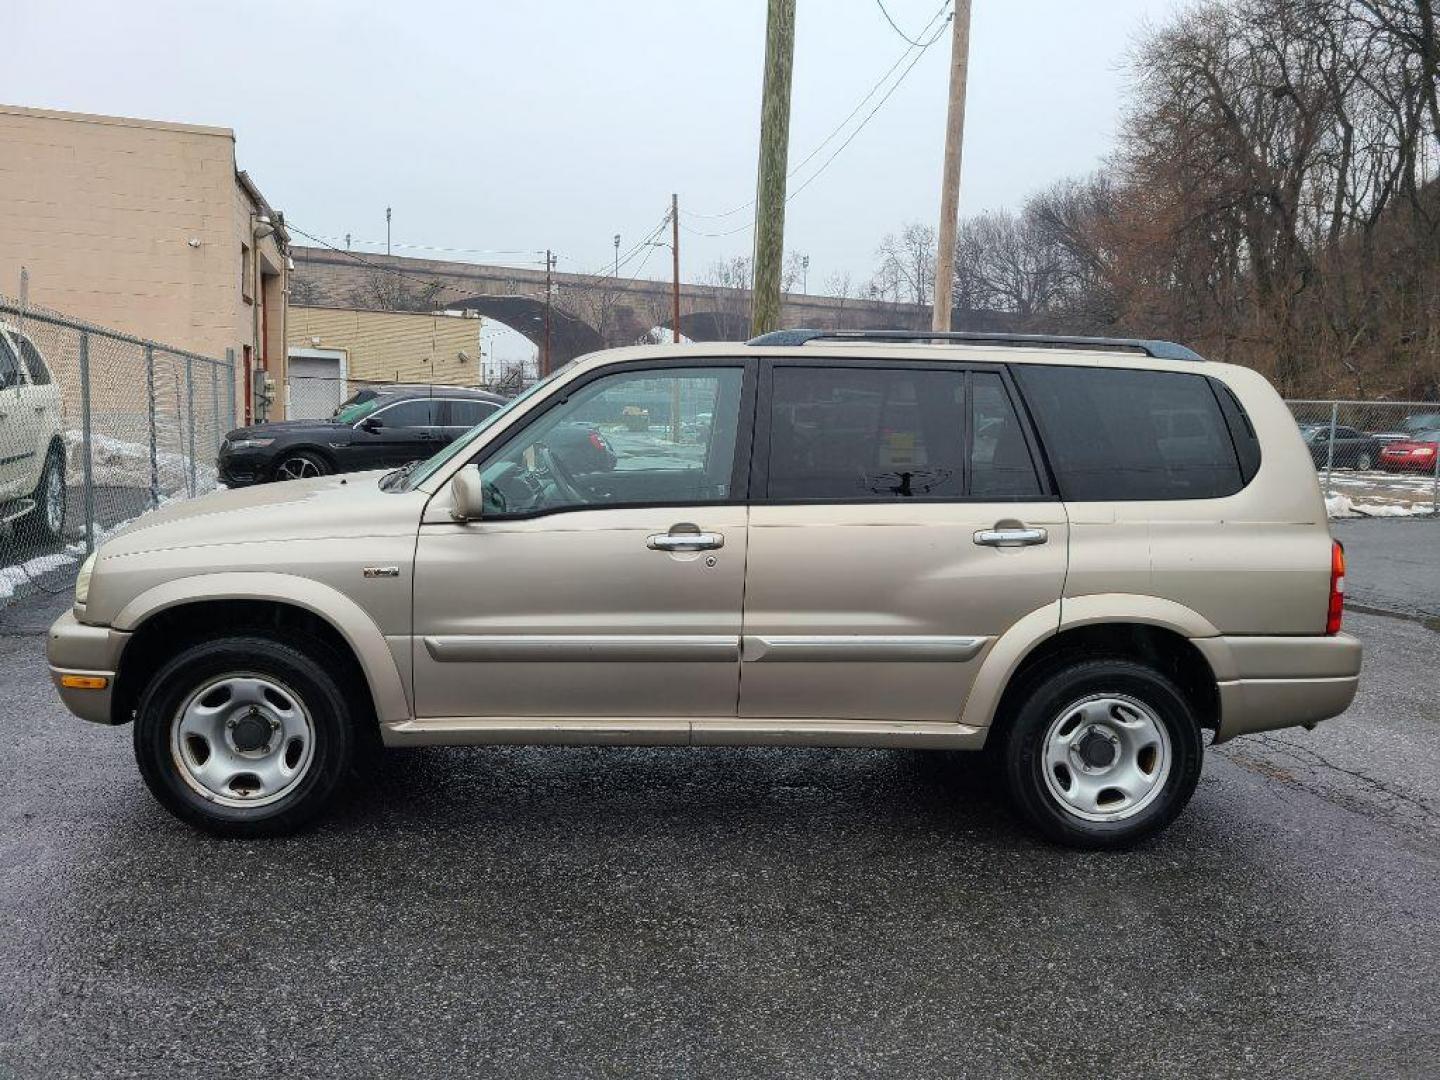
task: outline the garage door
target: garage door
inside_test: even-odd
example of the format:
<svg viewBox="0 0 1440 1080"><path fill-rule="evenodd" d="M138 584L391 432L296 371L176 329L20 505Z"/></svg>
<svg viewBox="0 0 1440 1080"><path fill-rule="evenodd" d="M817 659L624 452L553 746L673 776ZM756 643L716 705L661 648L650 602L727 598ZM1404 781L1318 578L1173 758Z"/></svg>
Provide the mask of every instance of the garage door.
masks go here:
<svg viewBox="0 0 1440 1080"><path fill-rule="evenodd" d="M287 416L292 419L309 419L329 417L344 398L340 357L293 356L289 357L288 376Z"/></svg>

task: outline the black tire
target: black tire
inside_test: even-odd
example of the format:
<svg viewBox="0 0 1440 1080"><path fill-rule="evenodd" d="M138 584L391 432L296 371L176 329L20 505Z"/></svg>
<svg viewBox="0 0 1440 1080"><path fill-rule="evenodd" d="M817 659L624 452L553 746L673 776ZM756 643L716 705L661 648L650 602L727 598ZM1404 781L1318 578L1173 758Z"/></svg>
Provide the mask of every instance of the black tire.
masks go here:
<svg viewBox="0 0 1440 1080"><path fill-rule="evenodd" d="M24 520L28 523L25 530L39 543L53 543L62 539L64 528L65 502L65 457L63 449L53 443L48 449L43 469L35 490L32 495L35 505L34 509ZM49 501L52 496L51 484L58 484L58 518L53 518L49 506Z"/></svg>
<svg viewBox="0 0 1440 1080"><path fill-rule="evenodd" d="M221 836L250 838L287 835L301 828L328 806L352 767L359 741L352 709L342 688L328 672L343 670L337 658L327 656L316 646L301 648L291 642L258 634L211 639L188 647L159 669L141 694L134 725L134 750L141 773L152 793L173 815L200 829ZM313 731L313 747L308 767L290 790L275 801L255 806L227 806L206 795L188 777L171 746L171 732L188 700L210 681L232 675L252 675L280 684L294 695L309 715Z"/></svg>
<svg viewBox="0 0 1440 1080"><path fill-rule="evenodd" d="M1361 450L1357 455L1353 464L1353 468L1359 471L1368 471L1373 468L1374 462L1373 455L1368 451Z"/></svg>
<svg viewBox="0 0 1440 1080"><path fill-rule="evenodd" d="M271 480L276 481L316 477L330 475L335 471L332 463L320 453L306 450L282 451L276 458L276 463L271 472Z"/></svg>
<svg viewBox="0 0 1440 1080"><path fill-rule="evenodd" d="M1010 718L1000 750L1007 789L1016 809L1046 838L1062 845L1084 849L1109 849L1125 847L1160 831L1172 822L1192 797L1204 762L1200 727L1183 692L1163 674L1143 664L1126 659L1097 659L1075 662L1039 673L1036 684ZM1091 821L1077 815L1052 792L1045 778L1044 741L1052 724L1079 702L1096 695L1113 695L1138 702L1154 714L1169 740L1169 772L1151 800L1130 816L1107 821Z"/></svg>

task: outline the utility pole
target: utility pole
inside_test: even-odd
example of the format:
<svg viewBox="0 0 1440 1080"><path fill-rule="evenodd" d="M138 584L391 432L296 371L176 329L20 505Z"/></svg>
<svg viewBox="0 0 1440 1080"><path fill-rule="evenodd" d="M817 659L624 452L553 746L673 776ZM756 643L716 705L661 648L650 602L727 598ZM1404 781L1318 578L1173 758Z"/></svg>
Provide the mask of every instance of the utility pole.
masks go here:
<svg viewBox="0 0 1440 1080"><path fill-rule="evenodd" d="M801 264L802 266L802 293L808 294L808 270L810 263L810 256L807 254L802 256Z"/></svg>
<svg viewBox="0 0 1440 1080"><path fill-rule="evenodd" d="M545 251L545 298L543 343L539 375L542 379L551 373L551 328L552 324L551 309L553 257L550 248Z"/></svg>
<svg viewBox="0 0 1440 1080"><path fill-rule="evenodd" d="M795 0L768 0L767 31L755 213L753 261L752 332L757 335L779 328L780 312L790 108L796 5Z"/></svg>
<svg viewBox="0 0 1440 1080"><path fill-rule="evenodd" d="M386 253L388 257L391 253L391 221L392 211L390 206L386 206Z"/></svg>
<svg viewBox="0 0 1440 1080"><path fill-rule="evenodd" d="M945 333L952 329L952 292L958 215L971 13L971 0L955 0L955 9L952 15L952 50L944 161L942 175L941 206L934 283L934 301L932 309L932 330Z"/></svg>
<svg viewBox="0 0 1440 1080"><path fill-rule="evenodd" d="M671 221L672 227L672 344L679 344L680 336L680 269L678 203L678 194L672 193ZM672 442L679 444L681 427L680 408L680 380L674 377L671 381L672 391L671 399L672 417Z"/></svg>
<svg viewBox="0 0 1440 1080"><path fill-rule="evenodd" d="M614 252L614 272L613 276L618 279L618 256L621 239L621 235L617 233L613 236Z"/></svg>

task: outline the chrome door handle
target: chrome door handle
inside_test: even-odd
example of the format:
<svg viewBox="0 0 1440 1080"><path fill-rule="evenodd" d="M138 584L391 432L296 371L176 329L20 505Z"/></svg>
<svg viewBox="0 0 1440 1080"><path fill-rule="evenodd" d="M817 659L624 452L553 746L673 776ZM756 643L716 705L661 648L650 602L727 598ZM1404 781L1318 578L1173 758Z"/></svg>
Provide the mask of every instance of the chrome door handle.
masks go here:
<svg viewBox="0 0 1440 1080"><path fill-rule="evenodd" d="M977 530L974 535L974 543L981 546L1004 547L1030 546L1045 543L1049 536L1044 528L1016 528L1012 529Z"/></svg>
<svg viewBox="0 0 1440 1080"><path fill-rule="evenodd" d="M724 534L698 531L688 532L672 532L653 534L647 537L647 547L656 550L685 552L718 549L724 546Z"/></svg>

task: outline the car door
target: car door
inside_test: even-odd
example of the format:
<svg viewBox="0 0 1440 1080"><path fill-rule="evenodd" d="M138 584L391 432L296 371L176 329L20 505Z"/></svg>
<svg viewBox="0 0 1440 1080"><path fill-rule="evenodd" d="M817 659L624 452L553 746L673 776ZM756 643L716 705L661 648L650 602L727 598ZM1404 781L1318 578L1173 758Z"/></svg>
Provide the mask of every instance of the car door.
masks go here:
<svg viewBox="0 0 1440 1080"><path fill-rule="evenodd" d="M352 452L360 461L356 468L392 468L414 460L428 458L449 441L444 435L440 420L443 401L428 397L403 400L383 406L357 424Z"/></svg>
<svg viewBox="0 0 1440 1080"><path fill-rule="evenodd" d="M8 500L28 495L33 487L32 473L38 478L36 432L38 426L30 414L29 387L19 355L9 331L0 327L0 500Z"/></svg>
<svg viewBox="0 0 1440 1080"><path fill-rule="evenodd" d="M1036 447L1003 368L937 363L772 361L765 363L756 435L756 490L753 494L744 610L741 717L956 722L985 652L1017 620L1060 599L1066 564L1067 518L1040 467Z"/></svg>
<svg viewBox="0 0 1440 1080"><path fill-rule="evenodd" d="M418 717L734 717L738 690L740 621L747 541L746 487L753 373L737 362L663 363L600 369L535 405L499 445L465 467L480 470L487 510L482 520L456 524L443 509L449 491L438 493L419 531L415 564L413 661L416 712ZM548 444L580 424L606 430L626 482L613 489L584 485ZM654 401L677 403L682 414L712 413L702 438L661 419L642 429L622 429L625 408Z"/></svg>

